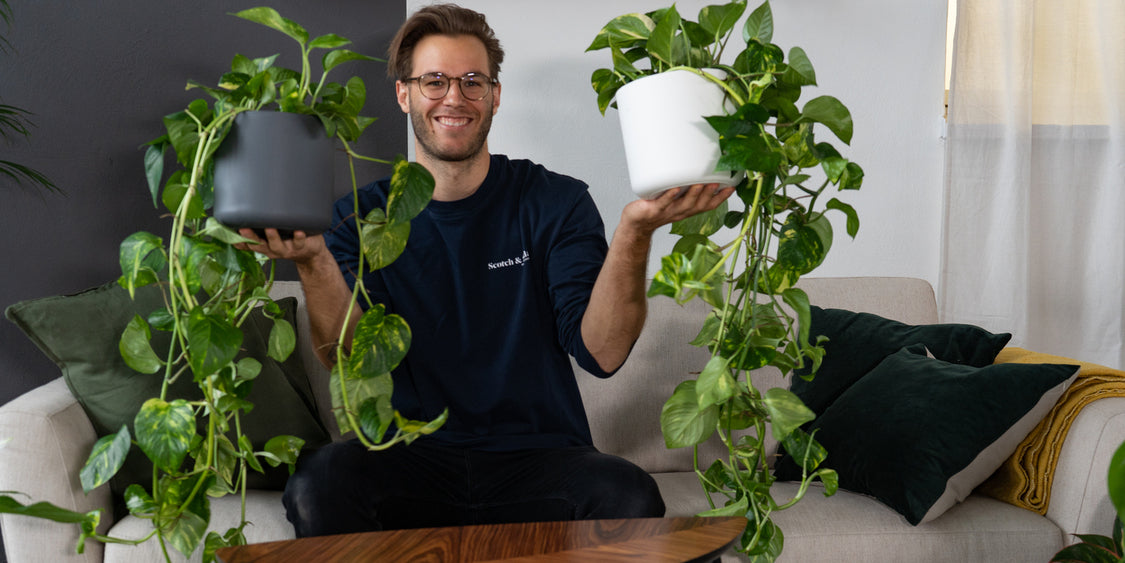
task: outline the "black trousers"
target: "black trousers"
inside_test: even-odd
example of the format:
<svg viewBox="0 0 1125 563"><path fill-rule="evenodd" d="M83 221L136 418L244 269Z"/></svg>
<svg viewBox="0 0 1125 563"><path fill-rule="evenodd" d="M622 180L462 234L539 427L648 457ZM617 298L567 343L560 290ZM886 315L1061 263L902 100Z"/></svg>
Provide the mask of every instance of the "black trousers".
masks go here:
<svg viewBox="0 0 1125 563"><path fill-rule="evenodd" d="M288 517L299 537L382 530L474 524L663 516L665 507L655 482L645 471L620 457L604 454L591 447L527 450L512 452L486 452L439 446L422 439L408 446L397 445L383 452L369 452L356 440L331 444L299 460L297 471L290 477L283 498Z"/></svg>

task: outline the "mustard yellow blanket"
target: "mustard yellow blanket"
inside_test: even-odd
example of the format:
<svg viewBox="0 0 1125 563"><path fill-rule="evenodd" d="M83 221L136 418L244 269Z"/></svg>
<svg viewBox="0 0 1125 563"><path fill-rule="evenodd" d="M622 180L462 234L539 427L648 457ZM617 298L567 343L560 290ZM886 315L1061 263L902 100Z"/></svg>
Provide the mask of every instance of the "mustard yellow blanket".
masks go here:
<svg viewBox="0 0 1125 563"><path fill-rule="evenodd" d="M977 490L987 495L1041 514L1046 514L1051 492L1052 480L1061 448L1071 424L1084 406L1100 398L1125 396L1125 372L1098 365L1014 347L1004 349L997 358L995 363L1064 364L1081 365L1079 375L1049 413L1018 447L1011 457L984 483Z"/></svg>

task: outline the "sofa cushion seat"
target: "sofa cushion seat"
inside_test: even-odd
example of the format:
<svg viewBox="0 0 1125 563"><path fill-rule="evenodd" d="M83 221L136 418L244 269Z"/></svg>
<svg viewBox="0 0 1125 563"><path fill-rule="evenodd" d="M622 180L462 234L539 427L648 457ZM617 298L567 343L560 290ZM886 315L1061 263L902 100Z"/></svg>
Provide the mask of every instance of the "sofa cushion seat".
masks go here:
<svg viewBox="0 0 1125 563"><path fill-rule="evenodd" d="M281 500L282 492L265 490L250 490L247 494L247 519L250 523L244 531L248 543L258 543L294 539L295 535L292 526L286 519ZM154 562L164 560L158 541L151 540L136 546L117 544L106 544L103 562L108 563L149 561ZM240 512L240 498L235 494L211 500L212 521L209 529L220 534L237 525ZM125 539L139 539L152 532L151 522L131 516L127 516L115 524L108 534L113 537ZM202 546L195 551L189 560L169 546L172 563L202 561Z"/></svg>
<svg viewBox="0 0 1125 563"><path fill-rule="evenodd" d="M1044 553L1055 553L1068 543L1059 528L1049 520L1027 510L981 495L972 495L935 520L918 526L910 526L904 518L872 497L840 490L833 497L824 497L822 489L814 484L795 506L771 515L784 534L785 544L779 562L828 561L925 561L929 563L963 563L967 561L1041 561ZM653 474L666 503L668 517L691 516L708 508L696 475L690 472ZM776 501L785 502L797 492L797 483L775 482L771 490ZM723 562L744 560L729 552L723 558Z"/></svg>

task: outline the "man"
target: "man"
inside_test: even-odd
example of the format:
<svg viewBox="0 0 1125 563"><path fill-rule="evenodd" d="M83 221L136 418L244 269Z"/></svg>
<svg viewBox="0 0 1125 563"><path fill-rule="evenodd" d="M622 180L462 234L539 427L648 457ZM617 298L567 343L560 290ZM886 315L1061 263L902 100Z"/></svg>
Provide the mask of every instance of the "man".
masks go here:
<svg viewBox="0 0 1125 563"><path fill-rule="evenodd" d="M295 261L307 297L312 335L321 359L328 365L357 274L375 299L410 323L414 337L408 356L395 371L394 405L409 418L429 420L449 408L447 424L432 436L382 452L369 452L355 441L332 444L301 460L283 498L298 536L412 527L521 521L662 516L665 508L654 481L636 465L594 449L568 353L590 373L607 378L624 363L646 317L644 280L652 234L658 227L716 207L734 190L697 185L628 204L608 249L601 220L585 184L530 162L489 154L486 138L500 102L499 72L504 53L483 15L450 4L422 8L401 27L389 50L389 72L395 76L397 100L412 121L417 160L435 176L433 202L413 222L408 248L392 265L374 273L357 272L358 246L350 196L336 205L336 224L325 236L281 238L272 229L255 249L270 256ZM385 204L388 181L384 180L361 189L360 216Z"/></svg>

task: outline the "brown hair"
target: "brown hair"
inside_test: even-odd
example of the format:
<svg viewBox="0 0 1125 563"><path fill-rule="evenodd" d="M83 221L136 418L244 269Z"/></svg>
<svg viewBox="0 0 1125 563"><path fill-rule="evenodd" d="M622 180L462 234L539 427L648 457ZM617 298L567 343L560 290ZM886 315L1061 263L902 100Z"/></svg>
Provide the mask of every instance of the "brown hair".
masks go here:
<svg viewBox="0 0 1125 563"><path fill-rule="evenodd" d="M439 4L420 8L400 28L393 39L388 50L388 59L387 72L390 77L400 80L412 76L412 56L416 45L424 38L430 35L469 35L477 38L484 44L489 60L489 72L492 79L497 79L504 56L503 50L491 27L487 23L484 14L452 4Z"/></svg>

